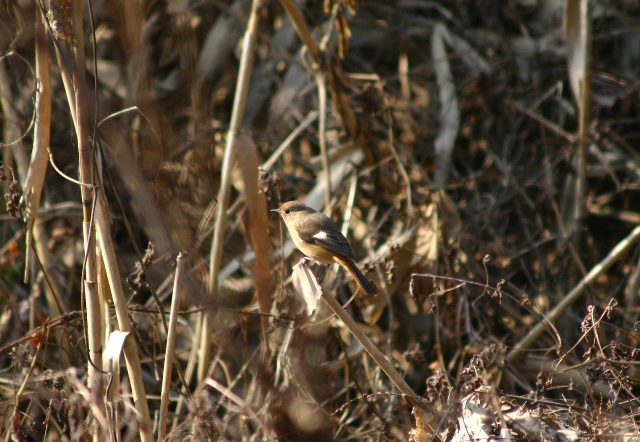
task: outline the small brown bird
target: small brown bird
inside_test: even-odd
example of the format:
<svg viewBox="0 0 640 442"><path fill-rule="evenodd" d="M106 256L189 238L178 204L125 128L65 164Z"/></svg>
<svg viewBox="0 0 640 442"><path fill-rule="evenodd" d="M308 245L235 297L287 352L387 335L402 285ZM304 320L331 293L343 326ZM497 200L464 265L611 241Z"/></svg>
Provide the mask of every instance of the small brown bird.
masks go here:
<svg viewBox="0 0 640 442"><path fill-rule="evenodd" d="M365 276L356 265L357 258L348 242L336 224L330 218L298 201L291 201L283 204L279 209L271 210L279 213L285 223L294 242L300 251L313 260L325 264L338 263L353 277L367 294L372 295L377 293L377 289Z"/></svg>

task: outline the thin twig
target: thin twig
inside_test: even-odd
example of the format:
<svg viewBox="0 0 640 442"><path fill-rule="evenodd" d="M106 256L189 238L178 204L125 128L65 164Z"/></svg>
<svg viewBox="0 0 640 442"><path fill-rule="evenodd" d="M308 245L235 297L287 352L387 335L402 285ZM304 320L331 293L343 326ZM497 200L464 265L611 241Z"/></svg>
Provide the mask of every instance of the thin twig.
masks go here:
<svg viewBox="0 0 640 442"><path fill-rule="evenodd" d="M52 166L54 169L60 176L69 181L80 186L90 187L89 188L93 187L92 185L88 183L84 183L78 180L76 180L67 175L63 173L61 169L60 170L53 160L53 156L51 151L50 148L46 148L49 154L49 161Z"/></svg>
<svg viewBox="0 0 640 442"><path fill-rule="evenodd" d="M262 169L269 170L282 154L291 144L299 134L311 124L318 116L318 111L313 110L307 115L303 121L298 124L298 125L288 136L273 153L267 161L262 165Z"/></svg>

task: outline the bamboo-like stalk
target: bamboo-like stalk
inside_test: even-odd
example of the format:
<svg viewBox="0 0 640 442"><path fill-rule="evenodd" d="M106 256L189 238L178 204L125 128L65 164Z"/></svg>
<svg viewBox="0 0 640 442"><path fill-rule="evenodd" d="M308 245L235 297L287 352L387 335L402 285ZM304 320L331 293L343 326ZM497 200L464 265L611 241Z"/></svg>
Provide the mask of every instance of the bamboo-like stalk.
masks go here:
<svg viewBox="0 0 640 442"><path fill-rule="evenodd" d="M86 110L87 94L82 41L83 41L81 2L77 1L72 4L74 41L79 44L74 53L67 42L57 42L55 46L61 73L78 138L80 165L79 179L83 184L81 190L83 209L83 225L86 254L84 280L87 314L89 349L92 362L89 367L90 378L89 382L96 405L102 404L104 396L104 386L102 376L96 368L100 369L103 336L100 331L100 317L99 300L95 291L95 237L91 223L91 214L94 196L93 187L87 183L93 182L93 153L88 137L89 133L88 116ZM131 332L131 327L113 245L105 213L103 198L99 198L95 213L98 229L98 237L113 298L120 330L124 332ZM132 392L140 424L140 440L147 442L153 441L153 436L142 376L140 361L135 342L130 339L125 342L124 349L128 372L131 380Z"/></svg>
<svg viewBox="0 0 640 442"><path fill-rule="evenodd" d="M82 107L86 105L86 84L84 72L84 61L73 60L74 69L69 69L71 57L66 42L57 42L56 52L75 127L78 133L80 157L80 181L86 184L92 177L93 165L88 166L85 162L93 160L88 138L81 142L81 135L88 137L88 122L86 113ZM98 238L113 299L120 331L130 332L132 328L129 319L125 296L122 286L113 244L106 215L106 202L100 192L95 214L98 230ZM140 440L144 442L153 442L153 434L143 381L141 364L134 339L129 339L125 342L124 350L128 373L131 381L132 393L140 425ZM100 329L101 318L98 298L95 293L95 279L88 276L95 273L95 262L89 255L85 269L85 294L87 301L89 348L92 361L99 369L101 365L101 350L104 337ZM93 186L82 185L82 198L83 202L85 234L85 248L91 240L90 212L93 205ZM104 388L101 374L90 364L90 384L95 401L102 401ZM78 35L75 40L82 40L82 32L76 30ZM97 375L91 376L94 371Z"/></svg>
<svg viewBox="0 0 640 442"><path fill-rule="evenodd" d="M236 136L242 125L243 116L255 52L255 46L259 21L259 13L263 4L263 0L254 0L244 39L239 71L232 112L225 148L222 167L222 175L218 199L217 214L210 256L210 261L208 287L209 296L216 297L218 293L219 279L219 271L222 259L223 244L226 231L227 215L227 209L231 183L230 177L235 158L235 150ZM200 340L198 374L198 381L202 381L207 373L211 352L211 335L213 316L209 311L204 316Z"/></svg>
<svg viewBox="0 0 640 442"><path fill-rule="evenodd" d="M179 302L183 271L185 265L182 252L177 255L176 264L176 270L174 279L173 296L171 304L166 347L162 382L160 411L159 416L158 441L163 442L166 436L168 408L169 404L171 387L171 377L176 341L176 327L179 311Z"/></svg>
<svg viewBox="0 0 640 442"><path fill-rule="evenodd" d="M588 0L580 0L580 42L581 46L580 50L584 55L580 69L580 76L581 80L580 85L580 95L576 97L578 102L579 114L579 127L578 134L579 142L577 160L578 167L577 169L576 194L574 210L574 214L576 225L574 243L574 247L580 251L580 233L585 211L585 200L587 180L587 152L590 138L589 131L591 108L591 26L589 14L590 9Z"/></svg>
<svg viewBox="0 0 640 442"><path fill-rule="evenodd" d="M131 333L132 329L128 312L126 299L122 285L113 243L106 216L106 204L102 192L98 192L99 201L96 206L96 217L97 235L108 279L120 331ZM140 425L140 441L145 442L153 442L153 434L143 380L141 364L136 344L134 339L127 339L124 345L124 351L127 368L130 379L133 397Z"/></svg>
<svg viewBox="0 0 640 442"><path fill-rule="evenodd" d="M105 384L101 373L102 365L102 350L104 346L101 323L102 319L100 301L95 283L96 279L96 254L95 231L92 219L92 211L95 195L93 188L89 184L94 182L93 170L94 166L94 159L93 148L89 138L88 96L85 71L83 17L81 0L72 1L71 18L73 41L73 63L71 67L74 86L73 93L74 98L79 162L79 181L84 184L80 186L83 211L83 232L85 252L84 271L84 297L86 306L87 332L89 352L88 381L92 396L92 403L97 406L101 415L105 415ZM94 440L99 442L107 439L104 431L94 431Z"/></svg>
<svg viewBox="0 0 640 442"><path fill-rule="evenodd" d="M577 137L578 143L573 162L575 169L575 194L571 201L573 205L570 219L565 224L570 235L573 246L578 253L580 249L582 227L585 210L585 200L587 181L587 152L589 141L589 129L591 109L591 26L589 14L589 0L567 0L565 3L564 22L567 51L568 71L574 97L578 105L579 125Z"/></svg>

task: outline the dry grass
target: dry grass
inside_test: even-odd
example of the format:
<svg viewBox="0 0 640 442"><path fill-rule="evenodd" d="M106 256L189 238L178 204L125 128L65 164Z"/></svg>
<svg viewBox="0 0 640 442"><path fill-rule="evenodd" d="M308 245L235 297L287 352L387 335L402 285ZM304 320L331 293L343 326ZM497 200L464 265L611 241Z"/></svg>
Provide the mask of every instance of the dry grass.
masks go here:
<svg viewBox="0 0 640 442"><path fill-rule="evenodd" d="M552 2L348 2L236 2L99 2L89 10L83 2L12 2L0 9L0 104L2 111L2 183L7 203L0 219L0 436L4 440L331 440L537 440L632 441L640 438L638 374L640 268L637 242L640 222L639 85L640 8L632 1L600 2L582 15L587 1L567 0L563 28L563 5ZM296 197L339 221L380 295L363 298L341 270L313 268L322 285L317 311L309 317L291 285L291 270L299 255L272 209ZM174 284L177 253L182 252L181 273Z"/></svg>

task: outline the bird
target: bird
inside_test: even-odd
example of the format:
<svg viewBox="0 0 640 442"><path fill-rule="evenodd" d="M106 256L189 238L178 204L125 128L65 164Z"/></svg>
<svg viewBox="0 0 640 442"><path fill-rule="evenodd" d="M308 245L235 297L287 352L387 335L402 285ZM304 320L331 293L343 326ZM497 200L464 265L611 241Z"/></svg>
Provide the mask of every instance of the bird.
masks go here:
<svg viewBox="0 0 640 442"><path fill-rule="evenodd" d="M357 259L348 241L332 219L299 201L290 201L283 204L277 209L272 210L281 216L297 248L309 258L323 264L337 263L346 270L365 292L369 295L377 295L377 287L369 281L356 265Z"/></svg>

